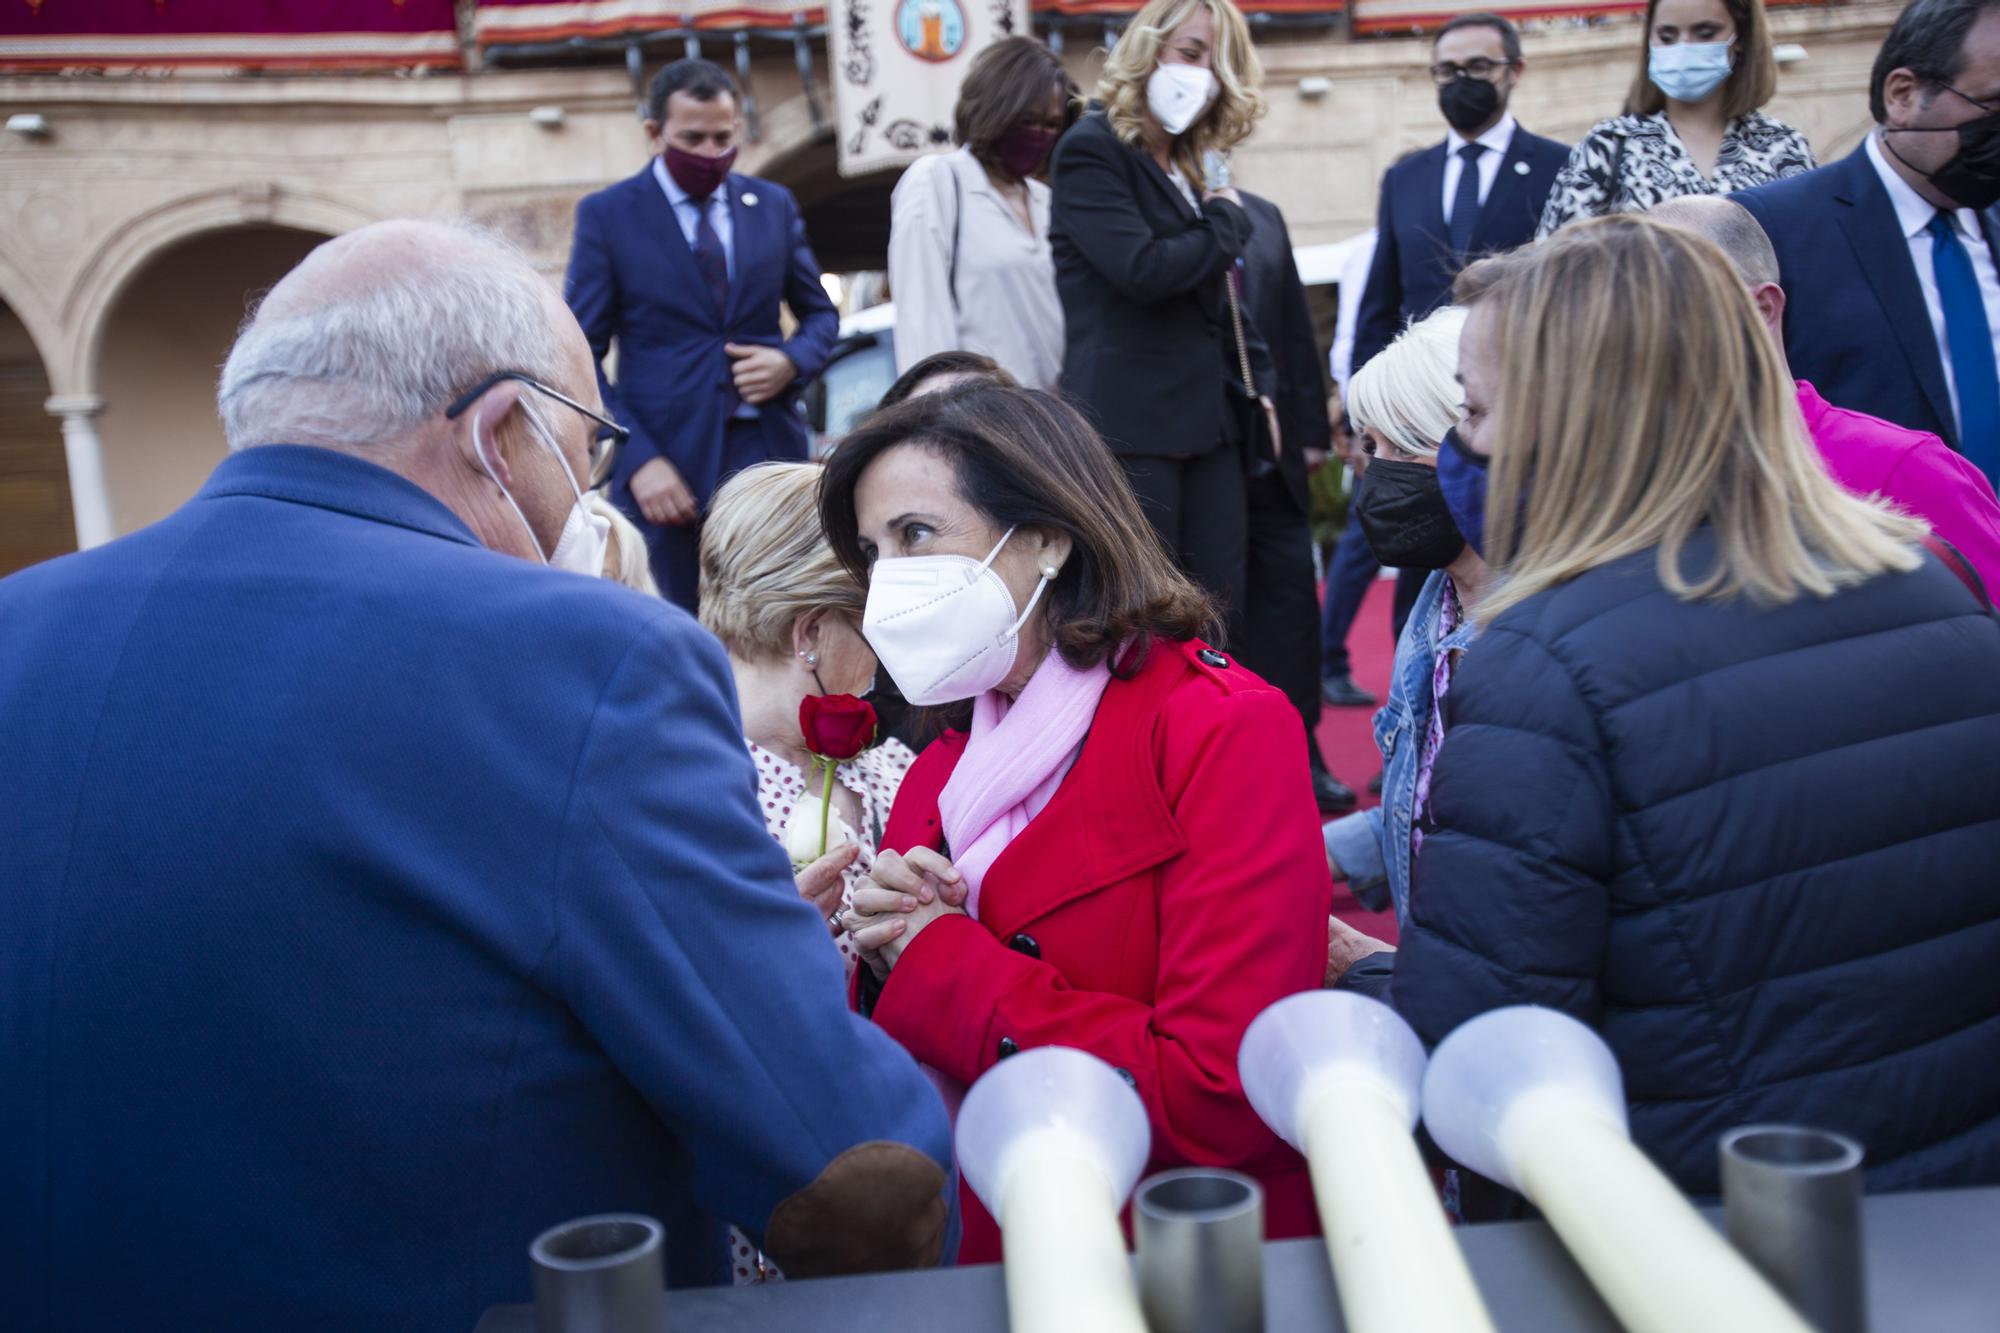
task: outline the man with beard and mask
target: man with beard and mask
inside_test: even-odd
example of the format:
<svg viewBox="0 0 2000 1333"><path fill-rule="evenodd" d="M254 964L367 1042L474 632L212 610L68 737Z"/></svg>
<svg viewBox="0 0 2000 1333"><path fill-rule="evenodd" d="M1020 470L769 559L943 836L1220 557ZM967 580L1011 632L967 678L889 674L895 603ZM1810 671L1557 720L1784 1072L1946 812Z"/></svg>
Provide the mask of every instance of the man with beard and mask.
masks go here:
<svg viewBox="0 0 2000 1333"><path fill-rule="evenodd" d="M1383 179L1377 218L1378 243L1362 298L1351 364L1357 373L1405 327L1448 301L1455 276L1470 258L1510 249L1532 240L1555 177L1568 158L1568 147L1520 128L1507 106L1525 66L1518 29L1497 14L1477 13L1455 17L1437 34L1429 73L1437 87L1440 109L1450 128L1445 140L1390 167Z"/></svg>
<svg viewBox="0 0 2000 1333"><path fill-rule="evenodd" d="M2000 342L2000 215L1993 207L2000 199L2000 0L1916 0L1898 17L1874 62L1869 105L1877 127L1858 150L1836 164L1733 196L1761 222L1777 251L1785 294L1784 343L1793 370L1831 403L1942 437L1992 480L2000 476Z"/></svg>
<svg viewBox="0 0 2000 1333"><path fill-rule="evenodd" d="M193 500L150 528L0 580L1 928L13 965L0 992L0 1274L20 1328L467 1329L491 1303L529 1298L528 1246L545 1227L578 1215L636 1211L662 1220L671 1285L726 1282L725 1223L736 1223L793 1276L935 1263L949 1246L950 1130L936 1093L893 1039L847 1011L840 963L762 818L722 648L679 609L601 580L605 533L581 495L616 462L583 337L556 294L516 251L475 230L392 221L324 243L272 289L229 353L217 399L230 453ZM100 1280L105 1246L120 1255L120 1281Z"/></svg>
<svg viewBox="0 0 2000 1333"><path fill-rule="evenodd" d="M822 371L838 332L838 313L820 285L821 274L794 197L780 185L732 172L741 124L736 84L718 65L686 58L663 68L649 86L644 127L656 155L642 171L580 201L564 293L598 360L601 395L632 435L613 481L613 499L644 526L654 575L665 596L690 610L697 605L699 524L708 500L725 478L757 462L807 459L809 435L796 409L797 394ZM616 386L604 376L601 363L615 341L619 360ZM781 302L798 323L788 339L779 324Z"/></svg>

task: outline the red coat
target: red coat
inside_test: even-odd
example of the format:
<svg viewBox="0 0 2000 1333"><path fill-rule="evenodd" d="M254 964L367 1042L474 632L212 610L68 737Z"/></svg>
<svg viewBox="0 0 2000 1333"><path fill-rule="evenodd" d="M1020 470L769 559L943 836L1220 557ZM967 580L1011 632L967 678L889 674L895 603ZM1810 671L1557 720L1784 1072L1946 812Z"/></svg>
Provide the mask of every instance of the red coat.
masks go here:
<svg viewBox="0 0 2000 1333"><path fill-rule="evenodd" d="M1108 685L1077 762L1050 803L996 860L983 881L980 920L954 915L933 921L906 947L874 1006L873 1017L918 1059L969 1085L1007 1053L1043 1044L1080 1048L1129 1073L1149 1112L1154 1140L1150 1171L1195 1164L1240 1169L1263 1182L1271 1238L1317 1234L1318 1224L1304 1161L1264 1126L1239 1088L1237 1054L1246 1026L1272 1002L1323 984L1332 889L1299 717L1282 694L1200 642L1157 644L1135 677ZM885 848L943 847L937 798L962 754L966 736L951 732L923 753L903 783L885 832ZM961 1262L990 1262L1000 1257L997 1225L967 1190Z"/></svg>

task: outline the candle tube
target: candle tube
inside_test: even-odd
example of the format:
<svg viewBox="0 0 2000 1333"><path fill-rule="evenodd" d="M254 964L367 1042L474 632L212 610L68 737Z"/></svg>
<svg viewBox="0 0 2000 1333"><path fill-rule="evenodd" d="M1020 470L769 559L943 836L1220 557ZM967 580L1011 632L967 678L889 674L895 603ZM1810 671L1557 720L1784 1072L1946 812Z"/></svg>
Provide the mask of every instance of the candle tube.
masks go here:
<svg viewBox="0 0 2000 1333"><path fill-rule="evenodd" d="M1356 1333L1491 1333L1492 1324L1412 1139L1425 1060L1421 1043L1403 1021L1383 1004L1345 992L1319 991L1287 997L1258 1017L1245 1036L1238 1062L1246 1093L1266 1123L1307 1157L1345 1324Z"/></svg>
<svg viewBox="0 0 2000 1333"><path fill-rule="evenodd" d="M1424 1121L1441 1148L1467 1166L1524 1194L1537 1205L1628 1333L1808 1333L1807 1325L1628 1138L1621 1078L1611 1050L1588 1027L1554 1010L1519 1006L1489 1012L1457 1028L1435 1051L1423 1084Z"/></svg>
<svg viewBox="0 0 2000 1333"><path fill-rule="evenodd" d="M1150 1152L1150 1129L1142 1101L1109 1066L1084 1052L1049 1046L1023 1052L993 1067L971 1088L960 1111L955 1138L959 1164L970 1187L1001 1224L1010 1328L1015 1333L1146 1333L1138 1294L1117 1216Z"/></svg>

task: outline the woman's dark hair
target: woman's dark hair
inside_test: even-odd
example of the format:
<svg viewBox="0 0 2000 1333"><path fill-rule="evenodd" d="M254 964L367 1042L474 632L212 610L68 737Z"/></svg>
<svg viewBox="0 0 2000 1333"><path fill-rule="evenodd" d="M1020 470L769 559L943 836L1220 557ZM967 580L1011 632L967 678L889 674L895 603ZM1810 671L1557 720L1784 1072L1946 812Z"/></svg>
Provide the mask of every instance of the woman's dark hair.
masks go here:
<svg viewBox="0 0 2000 1333"><path fill-rule="evenodd" d="M715 62L697 58L684 58L665 65L650 82L646 99L646 119L665 125L668 99L675 93L683 93L698 102L707 103L726 95L734 101L740 101L735 80Z"/></svg>
<svg viewBox="0 0 2000 1333"><path fill-rule="evenodd" d="M1871 72L1869 99L1872 118L1879 124L1887 122L1884 89L1888 75L1898 69L1908 69L1936 91L1960 76L1965 64L1964 44L1972 27L1981 14L2000 6L2000 0L1914 0L1899 15L1879 51Z"/></svg>
<svg viewBox="0 0 2000 1333"><path fill-rule="evenodd" d="M1018 387L1017 381L991 357L973 351L953 349L935 353L917 362L896 379L878 402L877 410L898 406L916 395L923 385L934 379L948 377L973 378L1003 387Z"/></svg>
<svg viewBox="0 0 2000 1333"><path fill-rule="evenodd" d="M975 158L989 166L997 164L997 142L1026 116L1039 115L1047 106L1051 93L1061 93L1066 107L1065 126L1074 122L1080 111L1078 91L1057 56L1040 40L1018 35L993 43L975 59L961 86L955 109L954 142L970 147Z"/></svg>
<svg viewBox="0 0 2000 1333"><path fill-rule="evenodd" d="M1777 69L1764 0L1721 0L1735 27L1734 64L1724 86L1723 115L1728 121L1762 108L1776 94ZM1626 115L1652 115L1665 110L1666 96L1652 81L1650 71L1651 39L1659 0L1648 0L1635 76L1623 108Z"/></svg>
<svg viewBox="0 0 2000 1333"><path fill-rule="evenodd" d="M899 444L918 444L951 464L961 497L1001 530L1015 527L1065 533L1074 551L1044 599L1053 642L1068 662L1082 670L1110 660L1122 642L1134 638L1140 651L1112 664L1114 672L1134 672L1153 638L1180 641L1217 632L1213 603L1180 570L1149 523L1113 454L1077 410L1050 393L972 382L928 394L871 415L842 440L825 467L820 490L821 519L836 556L865 584L870 560L860 545L854 495L861 477L876 459Z"/></svg>

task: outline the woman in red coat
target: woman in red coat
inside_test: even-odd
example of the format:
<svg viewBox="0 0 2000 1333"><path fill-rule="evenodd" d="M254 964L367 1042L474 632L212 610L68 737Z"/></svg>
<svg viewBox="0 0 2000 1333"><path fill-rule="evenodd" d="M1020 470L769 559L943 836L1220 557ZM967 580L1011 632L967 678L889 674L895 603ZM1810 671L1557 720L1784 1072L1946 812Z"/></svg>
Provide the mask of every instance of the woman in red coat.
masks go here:
<svg viewBox="0 0 2000 1333"><path fill-rule="evenodd" d="M822 517L835 550L869 585L863 633L909 700L950 709L953 727L912 768L893 809L873 887L859 888L843 921L870 965L858 973L861 1004L920 1060L962 1086L1011 1053L1043 1044L1081 1048L1116 1066L1143 1098L1152 1124L1154 1169L1195 1164L1240 1169L1262 1180L1271 1237L1312 1234L1318 1230L1305 1164L1258 1120L1237 1081L1237 1050L1247 1025L1274 1001L1323 984L1331 890L1300 721L1283 696L1197 637L1213 610L1161 547L1110 452L1077 412L1049 395L976 383L924 397L872 418L844 440L823 478ZM968 1192L962 1262L999 1257L997 1228Z"/></svg>

